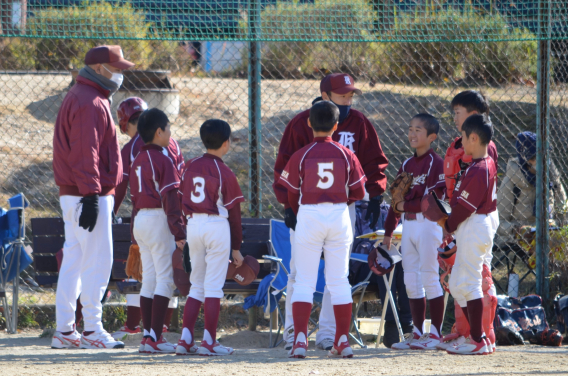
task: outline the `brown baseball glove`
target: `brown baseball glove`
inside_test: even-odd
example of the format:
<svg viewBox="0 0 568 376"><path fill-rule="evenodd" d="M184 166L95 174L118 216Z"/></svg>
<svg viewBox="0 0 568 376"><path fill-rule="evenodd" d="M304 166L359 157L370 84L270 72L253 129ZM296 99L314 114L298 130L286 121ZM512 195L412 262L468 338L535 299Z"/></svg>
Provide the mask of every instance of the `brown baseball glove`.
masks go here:
<svg viewBox="0 0 568 376"><path fill-rule="evenodd" d="M128 276L140 282L142 281L142 266L139 245L132 244L129 249L129 255L126 264L125 271Z"/></svg>
<svg viewBox="0 0 568 376"><path fill-rule="evenodd" d="M389 190L391 194L391 206L396 214L402 214L396 209L396 205L400 202L404 201L404 197L408 192L411 186L413 179L413 174L407 172L403 172L398 175L391 185Z"/></svg>

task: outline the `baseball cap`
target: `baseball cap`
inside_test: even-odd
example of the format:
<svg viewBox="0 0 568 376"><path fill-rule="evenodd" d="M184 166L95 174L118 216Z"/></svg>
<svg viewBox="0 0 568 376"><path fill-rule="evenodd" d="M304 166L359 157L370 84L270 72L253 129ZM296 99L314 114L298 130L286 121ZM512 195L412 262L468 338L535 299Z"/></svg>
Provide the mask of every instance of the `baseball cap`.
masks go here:
<svg viewBox="0 0 568 376"><path fill-rule="evenodd" d="M260 266L258 262L254 257L248 255L244 257L243 262L241 266L237 268L234 263L230 264L227 271L227 279L232 279L236 281L239 285L246 286L252 283L256 278L260 270Z"/></svg>
<svg viewBox="0 0 568 376"><path fill-rule="evenodd" d="M339 73L333 73L323 78L320 84L320 92L333 92L339 94L345 94L353 91L356 95L361 95L362 92L354 86L354 80L349 74Z"/></svg>
<svg viewBox="0 0 568 376"><path fill-rule="evenodd" d="M121 47L117 45L104 45L95 47L88 51L85 57L84 61L86 65L101 64L105 63L119 69L128 69L135 65L135 64L131 62L124 59L123 53Z"/></svg>

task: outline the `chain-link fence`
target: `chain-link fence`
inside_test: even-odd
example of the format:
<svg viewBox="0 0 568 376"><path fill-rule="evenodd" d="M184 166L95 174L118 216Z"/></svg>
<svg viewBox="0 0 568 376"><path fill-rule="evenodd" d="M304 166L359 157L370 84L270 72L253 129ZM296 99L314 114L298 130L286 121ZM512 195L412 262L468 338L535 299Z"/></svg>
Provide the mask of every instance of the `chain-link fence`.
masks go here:
<svg viewBox="0 0 568 376"><path fill-rule="evenodd" d="M242 205L243 215L281 218L283 211L272 190L273 169L283 131L295 114L310 107L312 100L319 95L319 80L330 72L345 72L353 75L364 94L355 98L354 107L371 119L390 162L386 173L390 183L402 162L412 154L406 135L409 120L417 113L427 112L439 118L442 128L434 150L443 156L451 141L458 135L449 103L456 94L466 89L481 90L489 100L499 158L499 205L501 225L495 241L493 273L499 293L509 293L511 274L519 275L519 295L536 292L537 239L536 225L550 219L550 246L539 252L550 259L550 295L566 289L567 248L568 128L568 39L566 4L562 1L512 0L465 1L317 0L278 1L274 0L112 1L0 0L0 114L1 200L23 191L31 203L27 218L61 216L51 163L53 128L61 102L71 85L87 50L98 44L121 44L126 58L137 63L134 71L126 73L123 88L114 96L113 112L122 99L135 95L166 111L172 121L172 136L179 142L186 160L204 152L198 133L199 126L209 117L227 120L233 129L232 150L225 160L235 172L250 205ZM516 144L518 132L529 131L542 135L542 129L548 130L548 146L541 166L549 166L550 184L542 182L530 166L519 162ZM52 312L43 308L54 304L54 291L32 286L35 273L32 267L22 274L21 304L29 310ZM536 217L540 196L547 204L547 214ZM127 198L119 211L119 216L129 217L131 206ZM127 135L119 135L121 146L129 140ZM551 68L539 71L540 63L549 63ZM540 108L549 108L543 119Z"/></svg>

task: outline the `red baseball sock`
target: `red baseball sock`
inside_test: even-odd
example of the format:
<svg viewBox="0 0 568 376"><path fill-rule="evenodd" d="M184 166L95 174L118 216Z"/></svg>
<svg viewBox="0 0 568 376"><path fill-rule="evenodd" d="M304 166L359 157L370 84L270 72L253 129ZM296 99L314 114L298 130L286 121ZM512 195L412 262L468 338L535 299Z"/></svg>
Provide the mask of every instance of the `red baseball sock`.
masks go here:
<svg viewBox="0 0 568 376"><path fill-rule="evenodd" d="M441 338L441 327L443 323L444 311L444 296L442 296L429 300L430 313L431 319L431 325L434 326L438 333L437 333Z"/></svg>
<svg viewBox="0 0 568 376"><path fill-rule="evenodd" d="M308 325L312 307L312 303L302 302L293 302L292 306L294 325L294 343L296 343L296 340L299 333L304 333L307 342L308 332Z"/></svg>
<svg viewBox="0 0 568 376"><path fill-rule="evenodd" d="M469 325L469 321L468 310L467 305L466 307L460 307Z"/></svg>
<svg viewBox="0 0 568 376"><path fill-rule="evenodd" d="M347 303L349 304L335 305L333 307L336 324L336 331L334 343L335 345L339 345L339 339L344 335L348 337L351 322L352 312L352 303Z"/></svg>
<svg viewBox="0 0 568 376"><path fill-rule="evenodd" d="M127 306L127 318L124 326L131 330L133 330L138 326L140 325L141 315L141 311L140 307L132 306Z"/></svg>
<svg viewBox="0 0 568 376"><path fill-rule="evenodd" d="M423 328L423 324L425 320L426 310L426 298L413 299L409 299L411 313L415 329L416 328L422 335Z"/></svg>
<svg viewBox="0 0 568 376"><path fill-rule="evenodd" d="M152 318L152 311L153 299L142 296L140 296L140 307L143 325L143 327L149 334L151 330Z"/></svg>
<svg viewBox="0 0 568 376"><path fill-rule="evenodd" d="M191 297L188 297L186 303L184 310L183 317L183 328L187 328L191 334L193 342L194 340L194 329L201 307L202 302Z"/></svg>
<svg viewBox="0 0 568 376"><path fill-rule="evenodd" d="M470 335L473 340L477 342L480 342L483 335L483 302L481 298L476 300L467 301L467 310L469 318L470 330Z"/></svg>
<svg viewBox="0 0 568 376"><path fill-rule="evenodd" d="M163 329L164 321L168 307L170 299L166 297L158 295L154 295L153 303L152 306L151 327L153 331L156 336L156 341L160 339Z"/></svg>
<svg viewBox="0 0 568 376"><path fill-rule="evenodd" d="M220 311L220 298L216 298L206 297L204 304L204 329L208 331L210 336L211 336L212 342L211 344L215 343L216 339L216 334L218 322Z"/></svg>
<svg viewBox="0 0 568 376"><path fill-rule="evenodd" d="M167 308L166 314L164 322L164 325L169 328L170 326L173 313L174 309L172 308Z"/></svg>

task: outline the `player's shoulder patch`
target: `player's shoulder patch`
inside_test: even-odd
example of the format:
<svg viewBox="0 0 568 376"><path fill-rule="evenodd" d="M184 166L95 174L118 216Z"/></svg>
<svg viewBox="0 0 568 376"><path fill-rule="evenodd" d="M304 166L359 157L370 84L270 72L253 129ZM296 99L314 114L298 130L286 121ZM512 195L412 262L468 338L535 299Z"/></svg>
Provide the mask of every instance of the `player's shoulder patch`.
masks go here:
<svg viewBox="0 0 568 376"><path fill-rule="evenodd" d="M289 172L288 172L284 170L283 169L281 176L282 178L287 179L289 176Z"/></svg>
<svg viewBox="0 0 568 376"><path fill-rule="evenodd" d="M464 190L464 191L461 192L461 196L465 199L467 199L469 197L469 193L468 192Z"/></svg>
<svg viewBox="0 0 568 376"><path fill-rule="evenodd" d="M439 174L439 181L444 181L445 179L445 174Z"/></svg>

